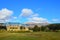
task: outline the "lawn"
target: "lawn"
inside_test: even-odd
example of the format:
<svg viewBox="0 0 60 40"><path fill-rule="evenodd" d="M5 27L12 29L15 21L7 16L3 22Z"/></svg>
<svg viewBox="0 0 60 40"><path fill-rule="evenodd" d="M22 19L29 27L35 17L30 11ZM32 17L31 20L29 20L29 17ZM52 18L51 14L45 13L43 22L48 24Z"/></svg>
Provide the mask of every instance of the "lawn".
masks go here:
<svg viewBox="0 0 60 40"><path fill-rule="evenodd" d="M60 40L60 32L37 32L25 33L11 33L5 32L1 32L0 35L0 40Z"/></svg>

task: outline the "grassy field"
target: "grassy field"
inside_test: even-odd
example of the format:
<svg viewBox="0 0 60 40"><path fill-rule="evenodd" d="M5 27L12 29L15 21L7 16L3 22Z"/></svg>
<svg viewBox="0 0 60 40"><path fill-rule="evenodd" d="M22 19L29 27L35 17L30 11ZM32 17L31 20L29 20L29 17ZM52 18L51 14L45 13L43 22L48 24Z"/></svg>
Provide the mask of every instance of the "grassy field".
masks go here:
<svg viewBox="0 0 60 40"><path fill-rule="evenodd" d="M60 32L38 32L26 33L11 33L5 32L1 32L0 35L0 40L60 40Z"/></svg>

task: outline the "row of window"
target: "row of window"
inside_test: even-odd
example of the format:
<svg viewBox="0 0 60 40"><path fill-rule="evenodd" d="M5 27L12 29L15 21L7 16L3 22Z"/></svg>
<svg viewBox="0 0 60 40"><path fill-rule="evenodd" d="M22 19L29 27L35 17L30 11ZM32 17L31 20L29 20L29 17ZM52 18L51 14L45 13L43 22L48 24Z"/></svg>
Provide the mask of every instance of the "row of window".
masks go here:
<svg viewBox="0 0 60 40"><path fill-rule="evenodd" d="M10 29L18 29L19 27L10 27ZM20 30L21 29L25 29L25 27L20 27Z"/></svg>
<svg viewBox="0 0 60 40"><path fill-rule="evenodd" d="M18 29L18 27L10 27L10 29Z"/></svg>

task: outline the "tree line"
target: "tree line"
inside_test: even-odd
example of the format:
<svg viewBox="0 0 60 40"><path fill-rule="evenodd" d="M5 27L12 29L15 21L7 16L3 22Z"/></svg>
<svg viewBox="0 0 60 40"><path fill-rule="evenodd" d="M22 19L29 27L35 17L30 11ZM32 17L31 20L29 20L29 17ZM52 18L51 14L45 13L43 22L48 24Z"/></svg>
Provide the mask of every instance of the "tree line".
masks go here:
<svg viewBox="0 0 60 40"><path fill-rule="evenodd" d="M37 32L38 31L44 31L48 32L49 31L58 32L60 29L60 23L55 23L57 24L51 24L44 26L40 26L40 27L37 25L34 26L34 28L29 28L29 29Z"/></svg>

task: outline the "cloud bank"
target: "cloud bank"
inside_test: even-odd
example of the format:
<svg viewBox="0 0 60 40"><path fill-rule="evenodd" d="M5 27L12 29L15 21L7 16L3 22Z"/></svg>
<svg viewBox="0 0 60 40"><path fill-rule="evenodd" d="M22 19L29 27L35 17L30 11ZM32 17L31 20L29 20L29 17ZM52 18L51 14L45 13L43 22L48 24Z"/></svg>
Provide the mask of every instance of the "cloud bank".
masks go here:
<svg viewBox="0 0 60 40"><path fill-rule="evenodd" d="M20 11L21 12L20 15L16 16L11 16L13 15L13 11L6 8L4 8L0 10L0 23L5 22L10 22L10 20L12 20L16 22L21 21L19 22L24 21L25 24L26 23L30 23L28 22L33 23L31 22L38 23L52 23L53 22L54 23L59 22L59 19L53 19L49 21L47 18L40 17L40 14L39 13L35 13L32 9L25 8ZM25 19L28 21L25 21L24 20ZM21 17L22 19L22 20L20 19Z"/></svg>
<svg viewBox="0 0 60 40"><path fill-rule="evenodd" d="M35 13L31 10L33 9L29 9L25 8L27 9L22 9L21 13L22 12L20 15L20 16L25 17L26 17L28 21L26 22L31 22L40 23L44 23L49 21L45 18L41 17L40 18L38 13Z"/></svg>
<svg viewBox="0 0 60 40"><path fill-rule="evenodd" d="M6 8L4 8L0 10L0 22L5 22L10 18L13 13L14 12Z"/></svg>
<svg viewBox="0 0 60 40"><path fill-rule="evenodd" d="M40 23L47 23L49 21L45 18L39 17L31 17L33 18L29 18L27 19L31 22Z"/></svg>

